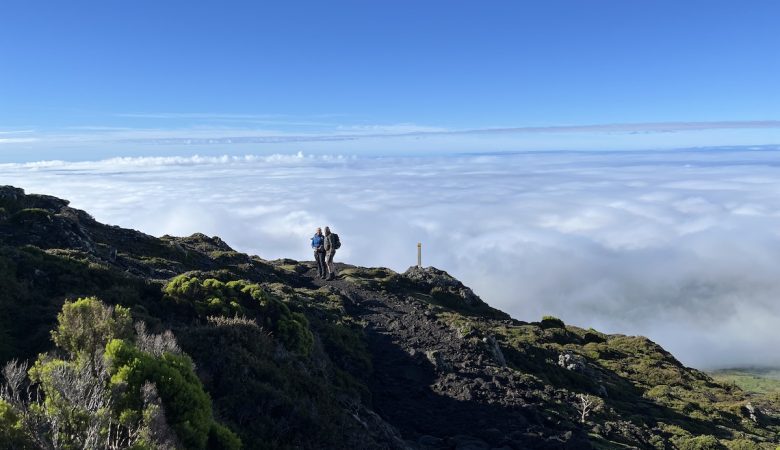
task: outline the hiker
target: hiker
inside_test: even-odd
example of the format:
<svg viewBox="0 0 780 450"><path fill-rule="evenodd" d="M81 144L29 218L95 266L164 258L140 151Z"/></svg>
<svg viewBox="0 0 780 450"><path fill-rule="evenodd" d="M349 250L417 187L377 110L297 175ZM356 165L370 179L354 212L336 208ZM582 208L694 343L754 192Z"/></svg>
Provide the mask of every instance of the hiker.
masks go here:
<svg viewBox="0 0 780 450"><path fill-rule="evenodd" d="M335 267L333 260L335 252L341 245L340 240L337 234L331 232L328 226L325 227L324 242L324 247L326 258L327 273L326 280L332 280L336 278Z"/></svg>
<svg viewBox="0 0 780 450"><path fill-rule="evenodd" d="M321 228L317 227L315 234L311 239L311 245L314 252L314 256L317 266L318 272L318 276L322 279L326 279L326 269L325 256L324 237Z"/></svg>

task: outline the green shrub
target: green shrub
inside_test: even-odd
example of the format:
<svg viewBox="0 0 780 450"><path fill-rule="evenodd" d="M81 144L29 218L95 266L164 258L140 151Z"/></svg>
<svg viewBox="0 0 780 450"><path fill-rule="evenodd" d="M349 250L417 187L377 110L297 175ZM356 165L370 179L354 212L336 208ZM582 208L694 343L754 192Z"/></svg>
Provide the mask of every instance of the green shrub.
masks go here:
<svg viewBox="0 0 780 450"><path fill-rule="evenodd" d="M746 439L739 439L735 440L726 442L726 447L730 450L760 450L763 448L758 444Z"/></svg>
<svg viewBox="0 0 780 450"><path fill-rule="evenodd" d="M179 303L193 305L198 315L211 314L233 315L245 313L243 306L252 296L242 291L250 285L245 281L235 281L227 283L211 278L203 280L195 276L189 276L185 274L174 278L162 289L167 298Z"/></svg>
<svg viewBox="0 0 780 450"><path fill-rule="evenodd" d="M95 297L80 298L74 302L66 302L57 317L58 323L57 329L51 332L54 343L74 357L85 354L89 357L100 354L110 340L117 338L124 339L132 336L132 319L129 309L120 306L108 307Z"/></svg>
<svg viewBox="0 0 780 450"><path fill-rule="evenodd" d="M206 449L210 430L213 423L210 400L194 372L191 360L185 355L166 353L158 358L139 350L127 341L116 339L109 342L106 348L106 355L111 363L111 385L125 392L121 405L126 416L142 409L143 405L140 393L144 383L149 381L155 383L164 407L168 422L186 448L193 449Z"/></svg>
<svg viewBox="0 0 780 450"><path fill-rule="evenodd" d="M450 308L455 309L462 303L462 299L458 295L443 287L435 286L430 290L430 294L434 300L444 306Z"/></svg>
<svg viewBox="0 0 780 450"><path fill-rule="evenodd" d="M591 328L585 332L583 336L583 340L586 344L589 343L602 343L606 342L605 336L597 331Z"/></svg>
<svg viewBox="0 0 780 450"><path fill-rule="evenodd" d="M239 450L242 445L241 440L231 431L226 427L220 424L213 422L209 431L209 435L207 445L208 450Z"/></svg>
<svg viewBox="0 0 780 450"><path fill-rule="evenodd" d="M282 342L288 350L304 355L308 354L312 347L314 338L309 328L308 319L301 313L293 312L280 300L273 298L269 298L263 306L261 313L263 317L263 323L266 329Z"/></svg>
<svg viewBox="0 0 780 450"><path fill-rule="evenodd" d="M267 294L260 285L241 280L225 282L211 278L203 280L194 276L181 275L172 279L163 290L168 299L181 303L193 304L199 314L249 315L253 313L259 317L263 327L282 343L290 351L306 356L311 350L314 339L307 319L303 314L291 311L287 305L276 297Z"/></svg>
<svg viewBox="0 0 780 450"><path fill-rule="evenodd" d="M552 316L543 316L543 317L540 323L542 328L548 329L555 328L565 328L564 322L560 319L556 317Z"/></svg>
<svg viewBox="0 0 780 450"><path fill-rule="evenodd" d="M213 400L214 410L224 424L237 432L248 449L343 448L344 426L355 423L353 418L346 416L338 401L356 397L351 393L338 389L336 369L325 363L322 353L308 358L280 358L276 349L278 342L256 323L241 319L210 318L205 325L189 327L180 334L180 345L196 361L205 386Z"/></svg>
<svg viewBox="0 0 780 450"><path fill-rule="evenodd" d="M0 398L0 448L19 449L32 449L35 447L27 440L20 418L17 413L10 404Z"/></svg>
<svg viewBox="0 0 780 450"><path fill-rule="evenodd" d="M12 215L11 214L10 221L18 224L29 223L40 221L49 221L52 215L49 211L43 209L35 208L26 208L18 211Z"/></svg>
<svg viewBox="0 0 780 450"><path fill-rule="evenodd" d="M711 435L702 435L689 438L683 438L675 440L675 444L679 450L722 450L726 448L718 441L718 439Z"/></svg>

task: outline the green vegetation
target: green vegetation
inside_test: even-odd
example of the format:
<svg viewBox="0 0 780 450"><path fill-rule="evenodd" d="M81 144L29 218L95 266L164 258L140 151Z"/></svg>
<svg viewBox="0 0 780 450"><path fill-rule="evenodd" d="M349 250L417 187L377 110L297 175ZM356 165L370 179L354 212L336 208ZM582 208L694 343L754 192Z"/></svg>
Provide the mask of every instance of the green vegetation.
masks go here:
<svg viewBox="0 0 780 450"><path fill-rule="evenodd" d="M587 330L565 325L558 318L546 317L538 324L519 324L497 326L451 311L440 316L464 337L478 340L490 335L496 336L509 365L520 372L531 375L526 382L541 389L545 385L576 392L588 392L603 399L606 407L596 415L596 422L629 419L632 424L649 429L658 428L665 430L666 438L659 436L660 448L672 444L674 448L703 449L759 448L774 449L775 445L769 443L780 429L777 419L764 417L755 422L750 419L745 406L752 400L736 386L718 384L704 373L682 366L673 356L645 337L603 334L591 329ZM637 445L630 439L613 437L605 442L602 437L593 437L593 446L618 449L621 445ZM562 404L553 410L564 417L570 417L576 412ZM779 403L764 402L764 411L777 411Z"/></svg>
<svg viewBox="0 0 780 450"><path fill-rule="evenodd" d="M94 372L99 363L95 359L102 356L102 351L108 342L114 339L129 339L132 335L132 320L129 309L120 306L114 307L107 307L94 297L79 299L72 303L65 303L61 313L57 315L58 326L52 333L53 341L58 348L66 352L74 359L86 357L88 361L76 361L87 365Z"/></svg>
<svg viewBox="0 0 780 450"><path fill-rule="evenodd" d="M565 329L565 325L562 320L553 316L544 316L540 323L542 328L548 329L551 328L558 328Z"/></svg>
<svg viewBox="0 0 780 450"><path fill-rule="evenodd" d="M11 404L0 398L0 445L5 446L1 448L18 449L34 448L32 442L26 435L23 424L20 417L16 412Z"/></svg>
<svg viewBox="0 0 780 450"><path fill-rule="evenodd" d="M33 224L41 220L45 220L47 221L51 220L52 215L48 210L37 208L26 208L18 211L11 215L8 220L9 220L13 223L21 225L25 224L26 225Z"/></svg>
<svg viewBox="0 0 780 450"><path fill-rule="evenodd" d="M711 372L710 376L717 381L724 384L733 384L745 391L760 394L780 394L780 370L776 369L747 369L727 369Z"/></svg>
<svg viewBox="0 0 780 450"><path fill-rule="evenodd" d="M51 347L50 332L55 326L57 315L66 299L97 296L110 304L124 305L133 309L144 308L156 316L162 315L159 299L161 295L159 286L136 277L131 277L96 262L82 253L69 251L55 251L45 252L33 246L18 248L0 246L0 297L0 334L8 336L0 345L0 365L12 358L29 359Z"/></svg>
<svg viewBox="0 0 780 450"><path fill-rule="evenodd" d="M214 399L214 408L227 424L237 431L248 448L268 449L328 446L337 447L343 445L344 433L355 426L354 419L346 414L341 404L348 399L357 404L370 397L362 379L370 373L370 358L359 330L344 320L342 299L322 290L297 289L278 283L261 285L247 281L209 278L195 274L186 274L174 278L163 288L164 300L185 313L205 319L205 324L183 328L179 333L182 347L196 360L207 390Z"/></svg>
<svg viewBox="0 0 780 450"><path fill-rule="evenodd" d="M170 334L162 336L169 341L161 345L162 340L142 332L136 334L131 331L129 311L121 307L111 308L93 297L66 303L58 317L57 331L53 333L55 345L68 356L64 360L52 355L41 355L29 371L29 383L40 396L23 395L24 365L11 364L6 367L3 401L0 405L0 435L17 441L20 448L38 446L68 449L91 448L119 448L152 449L178 442L190 449L237 449L241 447L240 440L229 430L214 421L209 397L194 372L194 366L187 355L176 352L177 347Z"/></svg>
<svg viewBox="0 0 780 450"><path fill-rule="evenodd" d="M161 355L153 355L138 349L129 341L114 339L107 345L105 355L110 362L110 388L124 392L118 403L122 408L119 414L123 419L133 418L140 419L143 413L144 404L141 392L145 383L154 383L164 406L168 423L184 446L191 449L206 449L210 431L218 429L213 420L211 410L211 401L194 372L192 362L187 356L166 352ZM220 432L220 436L224 437L224 433Z"/></svg>
<svg viewBox="0 0 780 450"><path fill-rule="evenodd" d="M174 278L164 287L165 299L176 303L193 305L200 316L212 314L227 315L245 315L249 313L257 314L265 327L291 351L306 355L310 352L313 344L313 336L308 327L308 321L303 314L291 311L288 306L275 296L268 294L260 285L241 280L223 282L213 278L202 280L195 276L189 276L185 274Z"/></svg>

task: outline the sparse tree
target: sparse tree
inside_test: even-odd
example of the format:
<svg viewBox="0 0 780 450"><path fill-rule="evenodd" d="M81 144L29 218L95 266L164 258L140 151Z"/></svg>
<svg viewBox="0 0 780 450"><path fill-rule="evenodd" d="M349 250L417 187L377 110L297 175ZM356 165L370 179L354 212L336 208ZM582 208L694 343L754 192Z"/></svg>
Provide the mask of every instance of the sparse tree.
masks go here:
<svg viewBox="0 0 780 450"><path fill-rule="evenodd" d="M0 389L0 397L13 405L19 405L22 401L22 395L24 391L23 387L27 377L27 362L20 362L16 360L12 360L7 363L3 369L2 372L5 383Z"/></svg>
<svg viewBox="0 0 780 450"><path fill-rule="evenodd" d="M577 399L575 402L575 406L580 415L580 422L585 423L588 416L593 412L599 411L603 406L603 401L599 397L581 393L577 395Z"/></svg>
<svg viewBox="0 0 780 450"><path fill-rule="evenodd" d="M178 355L183 354L177 343L175 337L171 331L167 330L158 335L150 334L146 331L146 326L144 322L139 322L135 324L136 336L136 346L141 350L160 358L165 352Z"/></svg>

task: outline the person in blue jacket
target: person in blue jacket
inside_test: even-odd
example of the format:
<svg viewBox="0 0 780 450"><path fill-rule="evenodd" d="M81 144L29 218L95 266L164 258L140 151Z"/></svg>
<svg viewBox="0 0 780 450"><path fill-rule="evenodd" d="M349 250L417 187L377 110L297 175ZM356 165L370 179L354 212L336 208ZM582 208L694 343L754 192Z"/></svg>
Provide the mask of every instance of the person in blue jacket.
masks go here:
<svg viewBox="0 0 780 450"><path fill-rule="evenodd" d="M315 234L311 239L311 245L313 250L316 263L317 263L318 275L321 279L325 279L327 272L327 268L325 258L324 237L321 228L317 228Z"/></svg>

